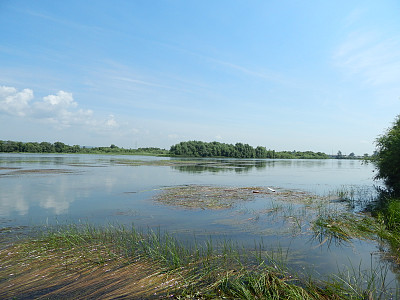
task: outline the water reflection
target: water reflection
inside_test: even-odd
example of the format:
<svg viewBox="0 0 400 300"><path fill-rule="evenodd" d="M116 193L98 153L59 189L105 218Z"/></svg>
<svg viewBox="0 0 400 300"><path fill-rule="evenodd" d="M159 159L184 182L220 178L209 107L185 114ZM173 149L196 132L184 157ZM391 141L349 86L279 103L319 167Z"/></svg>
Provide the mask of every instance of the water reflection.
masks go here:
<svg viewBox="0 0 400 300"><path fill-rule="evenodd" d="M307 190L312 192L325 193L339 186L346 185L372 184L370 177L371 167L363 165L357 161L323 160L273 160L207 159L183 159L147 157L80 155L22 155L14 154L10 155L2 154L0 158L0 215L4 217L15 214L32 216L40 214L36 208L41 208L49 211L44 215L51 214L59 215L71 213L70 206L77 201L81 206L94 197L101 199L109 197L105 202L98 200L94 208L106 207L122 193L156 189L163 186L172 186L184 184L213 184L237 186L271 186ZM151 165L135 166L115 164L117 161L133 159L148 163L155 160L173 162L170 168L160 167ZM198 176L204 173L214 174L210 177ZM82 213L89 212L81 209Z"/></svg>
<svg viewBox="0 0 400 300"><path fill-rule="evenodd" d="M273 165L274 163L273 161L259 160L249 160L245 161L237 160L236 161L230 160L216 160L214 161L209 160L197 163L190 165L182 165L172 166L173 169L183 172L191 173L214 172L212 173L224 172L228 172L245 173L255 169L259 170L264 169L269 165Z"/></svg>
<svg viewBox="0 0 400 300"><path fill-rule="evenodd" d="M0 189L0 216L5 217L10 216L12 212L16 212L20 215L26 215L29 210L29 201L25 200L24 193L24 187L20 184L15 184L17 185L11 186L7 189Z"/></svg>
<svg viewBox="0 0 400 300"><path fill-rule="evenodd" d="M347 168L351 169L358 168L360 164L360 161L350 160L346 161L336 160L297 160L293 159L281 160L255 160L249 159L245 160L235 159L199 159L195 161L191 160L181 160L171 159L173 169L183 172L192 173L197 173L210 172L214 173L225 172L246 173L256 170L260 171L269 168L286 168L302 169L306 171L326 169L336 169Z"/></svg>
<svg viewBox="0 0 400 300"><path fill-rule="evenodd" d="M48 210L51 214L58 215L67 213L70 205L75 199L74 195L71 198L71 187L66 180L62 180L62 177L46 176L46 178L40 177L40 185L36 186L33 182L30 182L24 178L17 176L16 180L8 181L10 183L14 181L16 183L5 188L0 188L0 216L3 217L11 216L15 213L22 216L27 215L31 217L35 214L32 210L33 208L38 207Z"/></svg>

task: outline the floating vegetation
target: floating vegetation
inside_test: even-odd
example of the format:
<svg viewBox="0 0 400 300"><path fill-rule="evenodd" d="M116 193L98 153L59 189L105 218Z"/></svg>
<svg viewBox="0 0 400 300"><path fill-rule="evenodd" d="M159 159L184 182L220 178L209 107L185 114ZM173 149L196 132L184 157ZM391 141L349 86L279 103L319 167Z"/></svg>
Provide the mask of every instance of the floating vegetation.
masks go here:
<svg viewBox="0 0 400 300"><path fill-rule="evenodd" d="M15 226L13 227L10 226L6 227L1 227L0 229L0 233L8 233L17 231L26 229L27 228L29 227L27 226Z"/></svg>
<svg viewBox="0 0 400 300"><path fill-rule="evenodd" d="M140 160L118 159L111 159L110 163L119 165L138 166L168 166L172 167L177 170L182 172L195 173L200 173L205 171L214 172L227 171L231 171L240 172L247 171L253 168L265 168L267 165L267 161L263 160L227 160L221 159L217 160L205 159L198 160L180 159L151 160Z"/></svg>
<svg viewBox="0 0 400 300"><path fill-rule="evenodd" d="M140 215L140 212L137 211L132 209L127 209L129 210L117 210L114 214L114 215L123 216L136 216Z"/></svg>
<svg viewBox="0 0 400 300"><path fill-rule="evenodd" d="M321 215L314 221L313 226L315 237L321 241L321 243L330 242L340 243L344 241L347 242L351 239L355 238L362 239L376 239L379 231L379 224L371 217L359 214L343 213L339 214L335 214Z"/></svg>
<svg viewBox="0 0 400 300"><path fill-rule="evenodd" d="M32 174L67 174L76 173L72 170L68 169L20 169L14 171L3 174L4 175L13 175Z"/></svg>
<svg viewBox="0 0 400 300"><path fill-rule="evenodd" d="M118 159L112 159L111 158L110 163L118 165L139 166L182 166L189 165L191 166L209 164L216 164L213 162L200 161L190 160L167 160L169 159L163 160L140 160Z"/></svg>
<svg viewBox="0 0 400 300"><path fill-rule="evenodd" d="M187 185L174 187L164 189L161 193L157 194L153 199L159 203L167 205L189 209L209 209L216 210L232 208L236 204L241 202L254 200L256 198L265 198L283 201L287 203L297 203L308 204L318 199L322 199L322 197L318 197L309 193L301 191L278 189L274 189L266 187L225 187L217 186L195 185Z"/></svg>
<svg viewBox="0 0 400 300"><path fill-rule="evenodd" d="M190 209L210 209L215 210L232 208L231 207L236 203L240 201L248 201L254 199L255 195L254 191L258 191L257 196L260 192L260 189L248 187L244 188L231 188L215 186L188 185L186 186L180 186L166 189L154 197L155 201L162 204Z"/></svg>
<svg viewBox="0 0 400 300"><path fill-rule="evenodd" d="M181 186L163 189L163 191L154 197L154 200L161 204L192 209L210 209L215 210L231 208L235 203L252 200L256 195L272 193L270 191L264 188L254 187L226 187L214 186L192 185L187 185L185 186Z"/></svg>

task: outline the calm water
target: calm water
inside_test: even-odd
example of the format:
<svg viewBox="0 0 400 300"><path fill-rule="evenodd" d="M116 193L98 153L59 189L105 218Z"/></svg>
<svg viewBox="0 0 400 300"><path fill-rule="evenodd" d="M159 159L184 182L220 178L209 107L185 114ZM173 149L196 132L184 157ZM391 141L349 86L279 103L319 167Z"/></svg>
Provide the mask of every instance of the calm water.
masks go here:
<svg viewBox="0 0 400 300"><path fill-rule="evenodd" d="M231 239L245 245L263 244L265 248L286 253L289 264L296 268L327 274L349 267L370 269L370 265L388 267L388 279L394 279L393 266L381 260L380 246L375 242L354 240L350 243L323 243L315 238L308 222L317 212L300 203L285 203L281 201L269 201L261 197L254 197L252 201L239 202L231 208L222 210L188 209L159 203L153 199L163 188L194 184L230 187L267 187L304 191L323 196L344 187L365 191L373 191L373 167L354 160L198 160L197 166L154 166L144 165L134 166L120 163L127 160L155 161L171 159L140 156L62 155L0 154L0 227L77 222L87 222L93 224L106 224L110 223L129 224L144 228L148 227L165 229L183 239L189 239L196 235L196 239L207 238L211 236ZM341 210L346 208L344 204L332 202L324 208ZM270 213L273 207L281 207L280 213ZM214 168L201 162L216 162Z"/></svg>

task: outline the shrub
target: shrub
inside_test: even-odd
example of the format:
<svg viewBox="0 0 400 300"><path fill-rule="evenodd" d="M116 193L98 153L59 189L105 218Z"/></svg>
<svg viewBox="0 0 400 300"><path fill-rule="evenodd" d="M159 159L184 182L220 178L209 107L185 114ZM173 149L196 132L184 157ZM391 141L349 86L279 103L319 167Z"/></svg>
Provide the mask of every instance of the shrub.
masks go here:
<svg viewBox="0 0 400 300"><path fill-rule="evenodd" d="M375 165L377 169L377 173L374 179L382 179L384 182L389 192L396 196L400 195L400 114L395 120L392 127L388 129L386 133L378 138L376 141L376 147L377 145L376 154L373 156L372 161Z"/></svg>

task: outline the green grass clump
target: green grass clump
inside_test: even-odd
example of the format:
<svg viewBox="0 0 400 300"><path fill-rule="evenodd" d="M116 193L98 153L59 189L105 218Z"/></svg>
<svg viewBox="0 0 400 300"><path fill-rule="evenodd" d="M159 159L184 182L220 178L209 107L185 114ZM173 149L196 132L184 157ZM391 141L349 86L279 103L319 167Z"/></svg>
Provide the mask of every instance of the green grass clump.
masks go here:
<svg viewBox="0 0 400 300"><path fill-rule="evenodd" d="M348 242L353 238L370 239L375 239L379 231L379 223L374 219L365 215L348 213L343 213L341 214L333 214L321 215L313 222L312 228L316 237L320 239L326 238L327 241L331 242L333 241L337 243Z"/></svg>
<svg viewBox="0 0 400 300"><path fill-rule="evenodd" d="M383 215L384 217L385 223L388 229L395 231L399 231L400 229L400 199L391 199L388 203Z"/></svg>
<svg viewBox="0 0 400 300"><path fill-rule="evenodd" d="M371 210L377 221L380 225L380 230L378 234L381 238L387 241L390 245L391 250L392 254L392 259L398 264L400 264L400 199L391 197L383 193L382 193L375 206Z"/></svg>

